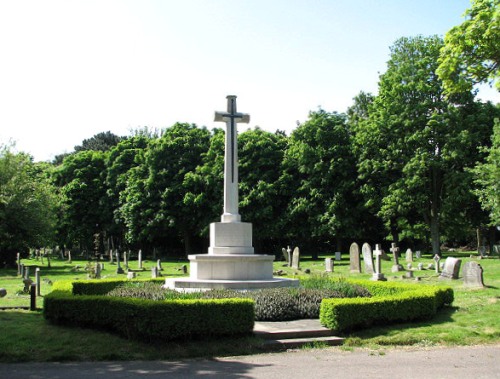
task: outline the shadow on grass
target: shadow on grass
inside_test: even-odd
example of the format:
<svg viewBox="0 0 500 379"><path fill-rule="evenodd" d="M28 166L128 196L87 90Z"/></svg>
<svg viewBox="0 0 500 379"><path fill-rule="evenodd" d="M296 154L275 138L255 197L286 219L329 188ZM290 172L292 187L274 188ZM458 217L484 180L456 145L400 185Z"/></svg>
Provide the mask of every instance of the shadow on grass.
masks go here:
<svg viewBox="0 0 500 379"><path fill-rule="evenodd" d="M126 339L109 332L85 328L53 325L45 320L41 312L14 311L2 311L0 315L0 323L5 331L0 336L0 362L9 363L17 362L82 361L98 361L113 360L118 361L157 360L168 360L192 358L211 358L223 356L245 355L258 353L262 352L262 340L254 336L232 337L222 337L217 339L203 340L168 341L159 339L151 343L140 342ZM244 371L235 371L235 377L241 377L237 373L242 374Z"/></svg>
<svg viewBox="0 0 500 379"><path fill-rule="evenodd" d="M342 336L357 339L364 339L382 337L392 336L408 332L409 329L413 329L430 327L441 324L452 323L453 321L453 316L460 308L452 305L439 310L435 316L431 319L429 319L412 322L391 323L390 325L383 325L383 322L375 324L367 328L361 329L355 329L341 334ZM409 345L413 345L421 342L421 338L417 337L414 338L406 336L401 339L397 339L397 341L389 342L386 344ZM377 343L381 343L381 341L377 341Z"/></svg>

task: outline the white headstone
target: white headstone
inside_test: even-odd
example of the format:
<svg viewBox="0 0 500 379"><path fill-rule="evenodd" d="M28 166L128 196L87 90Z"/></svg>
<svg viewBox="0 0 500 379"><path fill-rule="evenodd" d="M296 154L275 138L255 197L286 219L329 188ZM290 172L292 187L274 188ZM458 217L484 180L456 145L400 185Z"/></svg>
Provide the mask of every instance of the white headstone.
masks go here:
<svg viewBox="0 0 500 379"><path fill-rule="evenodd" d="M333 272L334 270L334 262L332 258L325 258L325 271L328 272Z"/></svg>
<svg viewBox="0 0 500 379"><path fill-rule="evenodd" d="M300 267L300 252L298 247L295 247L293 251L292 260L292 268L297 269L301 268Z"/></svg>
<svg viewBox="0 0 500 379"><path fill-rule="evenodd" d="M349 251L350 261L350 272L353 273L361 273L360 255L359 246L356 242L353 242L350 247Z"/></svg>
<svg viewBox="0 0 500 379"><path fill-rule="evenodd" d="M372 274L374 273L373 262L373 258L371 246L367 243L364 243L362 247L362 252L365 270L366 273Z"/></svg>

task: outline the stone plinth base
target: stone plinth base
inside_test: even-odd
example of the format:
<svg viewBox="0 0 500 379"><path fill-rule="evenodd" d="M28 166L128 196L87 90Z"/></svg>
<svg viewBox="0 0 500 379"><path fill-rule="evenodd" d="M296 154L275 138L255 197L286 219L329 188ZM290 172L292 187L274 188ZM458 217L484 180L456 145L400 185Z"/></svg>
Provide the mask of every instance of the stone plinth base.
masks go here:
<svg viewBox="0 0 500 379"><path fill-rule="evenodd" d="M229 223L227 222L210 223L210 246L208 250L209 254L217 255L234 254L254 254L254 249L252 245L252 223L236 222Z"/></svg>
<svg viewBox="0 0 500 379"><path fill-rule="evenodd" d="M383 273L373 273L371 279L369 280L376 281L387 281L387 279L384 275Z"/></svg>
<svg viewBox="0 0 500 379"><path fill-rule="evenodd" d="M207 254L202 254L198 255L189 255L190 265L190 278L200 280L268 280L273 278L273 264L274 256L268 255L256 255L219 254L215 255Z"/></svg>
<svg viewBox="0 0 500 379"><path fill-rule="evenodd" d="M199 291L215 289L255 290L265 288L297 287L299 286L299 280L283 278L274 278L267 280L251 280L247 281L237 280L200 280L188 278L170 278L165 280L165 284L164 287L177 290L189 292L190 291Z"/></svg>

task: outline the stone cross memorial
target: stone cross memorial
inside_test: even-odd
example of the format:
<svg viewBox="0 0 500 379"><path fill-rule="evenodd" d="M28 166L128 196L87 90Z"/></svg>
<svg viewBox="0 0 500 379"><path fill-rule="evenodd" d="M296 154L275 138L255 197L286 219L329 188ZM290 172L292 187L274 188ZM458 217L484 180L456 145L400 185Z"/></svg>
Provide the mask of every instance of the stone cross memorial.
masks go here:
<svg viewBox="0 0 500 379"><path fill-rule="evenodd" d="M238 207L239 203L237 123L249 123L250 115L237 111L236 96L230 94L227 98L227 110L222 112L215 112L214 121L226 123L224 163L223 202L223 211L220 222L214 222L210 224L208 254L189 255L190 265L190 278L170 278L166 280L164 287L178 289L203 289L220 288L247 289L256 288L298 286L298 281L284 278L273 278L273 255L255 254L252 239L252 223L242 222Z"/></svg>
<svg viewBox="0 0 500 379"><path fill-rule="evenodd" d="M385 281L387 280L381 270L381 257L383 253L381 249L379 244L376 244L376 247L372 254L374 254L376 259L375 266L375 271L373 274L371 279L377 281Z"/></svg>
<svg viewBox="0 0 500 379"><path fill-rule="evenodd" d="M399 263L398 253L399 251L399 247L396 246L396 243L391 243L391 247L390 250L393 254L393 264L391 270L391 272L395 273L396 272L404 271L404 269Z"/></svg>

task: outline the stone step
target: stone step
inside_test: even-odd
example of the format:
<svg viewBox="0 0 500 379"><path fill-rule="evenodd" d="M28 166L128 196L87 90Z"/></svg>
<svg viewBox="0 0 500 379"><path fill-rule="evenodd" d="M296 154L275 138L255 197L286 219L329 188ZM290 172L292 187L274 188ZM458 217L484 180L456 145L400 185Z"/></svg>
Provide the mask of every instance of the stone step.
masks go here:
<svg viewBox="0 0 500 379"><path fill-rule="evenodd" d="M344 338L332 336L325 336L327 337L304 338L277 339L276 340L270 339L266 339L261 347L266 350L282 350L299 348L305 346L316 347L325 346L323 345L332 346L338 346L343 344Z"/></svg>
<svg viewBox="0 0 500 379"><path fill-rule="evenodd" d="M290 329L278 330L258 331L254 331L254 334L262 338L272 340L290 339L307 338L312 338L327 337L332 336L332 331L328 329L324 328L319 329Z"/></svg>

